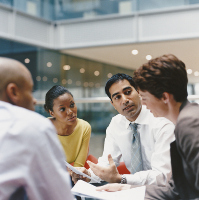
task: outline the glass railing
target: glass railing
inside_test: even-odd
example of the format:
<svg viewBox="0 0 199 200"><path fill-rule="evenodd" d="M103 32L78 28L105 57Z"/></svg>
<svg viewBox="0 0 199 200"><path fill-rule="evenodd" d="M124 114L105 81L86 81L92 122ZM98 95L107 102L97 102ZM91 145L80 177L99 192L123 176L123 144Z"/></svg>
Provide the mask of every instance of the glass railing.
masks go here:
<svg viewBox="0 0 199 200"><path fill-rule="evenodd" d="M89 103L84 102L82 98L82 100L75 100L77 107L78 113L77 111L77 116L78 118L86 120L91 126L92 128L92 133L97 134L105 134L107 128L113 116L114 116L118 113L117 112L113 107L110 102L110 100L106 101L102 100L98 101L94 100L94 102L92 102L91 99ZM41 114L46 117L47 117L51 116L44 110L43 105L43 101L39 101L35 108L35 111Z"/></svg>
<svg viewBox="0 0 199 200"><path fill-rule="evenodd" d="M89 18L93 18L104 15L117 14L121 15L126 14L130 14L139 11L154 10L166 8L171 8L189 5L195 4L199 4L199 0L156 0L0 0L0 3L9 6L26 13L39 17L50 20L60 20L69 19L82 18L86 19Z"/></svg>
<svg viewBox="0 0 199 200"><path fill-rule="evenodd" d="M85 120L90 123L90 124L92 128L92 133L97 134L105 134L107 128L113 116L114 116L118 113L117 112L112 105L111 106L110 99L107 97L98 97L94 98L83 98L75 99L78 111L78 118L84 119ZM44 103L44 100L38 100L37 103L36 107L36 111L46 117L47 117L51 116L45 111L43 107ZM195 102L199 103L199 95L189 95L188 98L191 102Z"/></svg>

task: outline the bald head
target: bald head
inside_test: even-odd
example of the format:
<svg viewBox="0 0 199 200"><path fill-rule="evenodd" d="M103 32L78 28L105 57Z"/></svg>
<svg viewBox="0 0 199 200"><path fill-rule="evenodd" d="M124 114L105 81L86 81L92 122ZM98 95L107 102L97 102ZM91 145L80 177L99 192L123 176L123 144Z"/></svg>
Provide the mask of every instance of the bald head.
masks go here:
<svg viewBox="0 0 199 200"><path fill-rule="evenodd" d="M25 68L25 67L23 64L18 61L12 59L0 57L0 81L1 79L0 86L0 99L6 88L9 83L14 83L21 87L23 86L24 78L24 73L26 74L30 72Z"/></svg>
<svg viewBox="0 0 199 200"><path fill-rule="evenodd" d="M33 83L31 75L29 71L23 64L16 60L8 58L0 57L0 100L19 106L24 107L31 110L34 110L34 107L35 101L32 96L32 92ZM28 102L22 101L24 97ZM31 96L32 97L27 98L26 99L27 95Z"/></svg>

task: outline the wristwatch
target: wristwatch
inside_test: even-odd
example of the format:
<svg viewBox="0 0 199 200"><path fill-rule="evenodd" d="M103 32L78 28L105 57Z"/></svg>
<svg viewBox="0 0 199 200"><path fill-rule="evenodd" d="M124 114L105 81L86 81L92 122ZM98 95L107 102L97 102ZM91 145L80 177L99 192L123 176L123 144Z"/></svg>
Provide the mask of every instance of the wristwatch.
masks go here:
<svg viewBox="0 0 199 200"><path fill-rule="evenodd" d="M121 180L121 184L127 184L127 180L125 175L122 175Z"/></svg>

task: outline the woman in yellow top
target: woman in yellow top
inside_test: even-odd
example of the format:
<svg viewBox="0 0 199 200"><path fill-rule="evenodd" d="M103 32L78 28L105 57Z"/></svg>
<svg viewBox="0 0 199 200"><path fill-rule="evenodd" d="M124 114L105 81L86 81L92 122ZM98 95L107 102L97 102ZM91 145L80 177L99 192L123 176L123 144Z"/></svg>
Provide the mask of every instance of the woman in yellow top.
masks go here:
<svg viewBox="0 0 199 200"><path fill-rule="evenodd" d="M58 135L58 137L63 147L68 163L74 163L74 167L83 167L85 163L88 154L90 137L91 135L91 127L89 123L81 119L77 119L77 108L72 95L65 87L59 85L55 85L46 93L44 109L53 117L49 118L52 122L56 128Z"/></svg>

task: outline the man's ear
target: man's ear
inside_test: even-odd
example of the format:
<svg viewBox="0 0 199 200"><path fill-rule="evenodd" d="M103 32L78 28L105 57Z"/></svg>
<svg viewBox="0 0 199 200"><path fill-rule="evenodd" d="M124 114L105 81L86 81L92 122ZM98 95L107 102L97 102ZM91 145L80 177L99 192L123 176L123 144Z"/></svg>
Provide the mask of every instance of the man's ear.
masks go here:
<svg viewBox="0 0 199 200"><path fill-rule="evenodd" d="M170 94L166 92L165 91L162 95L162 98L161 98L165 104L168 103L169 103L170 98Z"/></svg>
<svg viewBox="0 0 199 200"><path fill-rule="evenodd" d="M142 98L139 92L139 91L138 87L136 90L140 99L141 101L142 99Z"/></svg>
<svg viewBox="0 0 199 200"><path fill-rule="evenodd" d="M20 94L21 96L18 86L14 83L9 83L6 88L6 93L8 100L11 104L18 105L18 103L20 100Z"/></svg>

